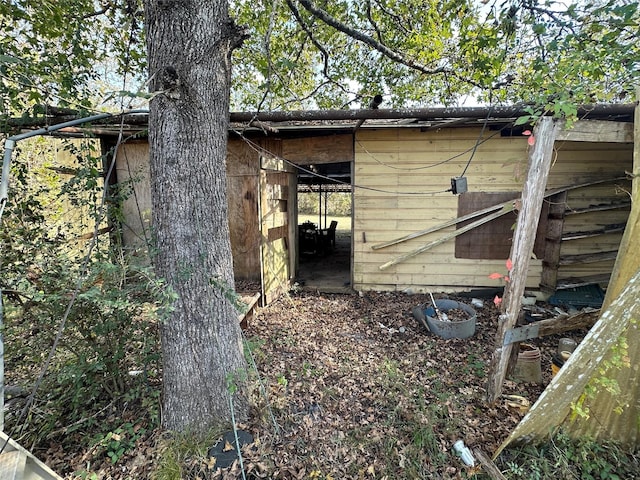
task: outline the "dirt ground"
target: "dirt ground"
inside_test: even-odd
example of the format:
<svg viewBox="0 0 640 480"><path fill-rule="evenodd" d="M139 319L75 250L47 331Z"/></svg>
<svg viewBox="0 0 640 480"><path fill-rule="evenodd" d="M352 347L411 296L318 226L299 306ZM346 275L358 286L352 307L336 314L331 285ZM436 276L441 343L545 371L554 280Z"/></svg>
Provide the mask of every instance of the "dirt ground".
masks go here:
<svg viewBox="0 0 640 480"><path fill-rule="evenodd" d="M262 446L252 464L268 465L269 478L304 478L313 473L315 478L463 478L470 473L451 452L452 444L460 438L468 445L492 454L523 416L523 412L507 405L505 400L489 406L485 401L488 364L494 343L498 311L490 300L485 300L483 308L477 308L476 334L468 339L443 339L428 332L412 317L411 310L430 301L426 296L397 293L373 293L341 295L304 293L284 298L258 313L246 333L254 347L258 371L267 391L268 400L260 399L262 421L247 425ZM559 336L529 341L541 350L542 384L525 383L508 380L503 393L525 397L532 405L551 378L551 358L557 347ZM584 332L576 332L572 337L579 342Z"/></svg>
<svg viewBox="0 0 640 480"><path fill-rule="evenodd" d="M285 296L268 307L257 310L245 333L256 367L250 378L253 408L250 420L239 427L253 435L254 443L244 451L244 469L247 478L313 479L352 479L469 478L474 472L465 467L452 451L453 442L461 438L470 448L479 448L490 456L525 414L501 400L493 406L485 402L488 363L494 344L498 311L489 298L477 309L476 333L469 339L444 339L427 332L411 315L412 308L429 302L428 296L397 293L332 294L301 292ZM117 480L150 478L158 463L161 432L156 431L143 438L116 465L91 463L91 470L98 473L96 477L69 475L65 478L100 478ZM542 384L507 380L504 393L522 396L533 404L551 378L551 358L558 344L559 335L530 341L541 349ZM208 458L186 459L182 478L241 478L238 464L227 470L216 470ZM59 452L53 444L42 460L55 462L51 466L62 472L60 460L72 452ZM570 332L562 336L580 340L584 332ZM86 466L90 454L79 452ZM75 461L74 472L84 466Z"/></svg>

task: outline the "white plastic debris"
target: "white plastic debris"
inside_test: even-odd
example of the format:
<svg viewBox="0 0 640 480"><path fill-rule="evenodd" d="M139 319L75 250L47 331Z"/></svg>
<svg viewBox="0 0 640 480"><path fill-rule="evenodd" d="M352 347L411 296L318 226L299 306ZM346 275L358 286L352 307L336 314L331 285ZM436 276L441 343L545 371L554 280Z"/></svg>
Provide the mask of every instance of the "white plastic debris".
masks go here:
<svg viewBox="0 0 640 480"><path fill-rule="evenodd" d="M391 334L397 333L400 332L396 329L391 327L387 327L387 326L380 322L378 322L379 327L384 330Z"/></svg>
<svg viewBox="0 0 640 480"><path fill-rule="evenodd" d="M484 306L484 302L480 299L476 298L472 298L471 303L474 307L481 308L485 307Z"/></svg>
<svg viewBox="0 0 640 480"><path fill-rule="evenodd" d="M469 448L465 446L463 440L459 440L454 443L453 447L458 456L461 458L465 465L471 467L475 467L475 460L472 453Z"/></svg>

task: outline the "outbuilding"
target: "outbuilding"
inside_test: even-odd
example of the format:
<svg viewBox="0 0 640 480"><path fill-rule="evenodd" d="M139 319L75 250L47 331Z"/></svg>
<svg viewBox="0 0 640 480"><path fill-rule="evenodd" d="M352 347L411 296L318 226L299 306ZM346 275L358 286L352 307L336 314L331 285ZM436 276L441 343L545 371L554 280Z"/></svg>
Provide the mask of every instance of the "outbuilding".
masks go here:
<svg viewBox="0 0 640 480"><path fill-rule="evenodd" d="M507 266L522 188L528 174L529 151L536 140L528 126L514 121L526 112L516 107L482 107L474 108L248 113L231 113L227 160L229 219L236 280L259 283L264 303L287 290L301 277L300 234L297 205L298 191L340 191L350 193L352 205L347 262L347 280L335 286L361 290L421 292L500 288L509 274ZM526 288L551 292L567 287L608 283L630 209L631 174L633 170L634 104L589 106L580 110L580 120L570 125L562 124L553 142L553 159L544 190L544 201L538 224L534 251L526 281ZM145 123L138 118L123 127L130 138L116 148L116 174L108 181L131 187L131 193L124 202L122 229L124 243L133 249L145 244L150 237L150 194L148 170L148 144L144 133ZM108 126L99 128L104 152L117 145L116 129Z"/></svg>

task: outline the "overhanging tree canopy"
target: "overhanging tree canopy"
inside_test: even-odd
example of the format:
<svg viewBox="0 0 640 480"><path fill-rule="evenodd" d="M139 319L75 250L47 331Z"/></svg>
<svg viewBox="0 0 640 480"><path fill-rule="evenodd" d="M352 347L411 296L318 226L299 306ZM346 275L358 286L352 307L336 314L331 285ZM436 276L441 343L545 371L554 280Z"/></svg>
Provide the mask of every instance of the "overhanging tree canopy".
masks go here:
<svg viewBox="0 0 640 480"><path fill-rule="evenodd" d="M358 102L365 106L372 95L384 93L386 106L457 105L467 101L511 104L524 101L535 105L534 113L547 110L563 114L574 114L573 105L600 102L628 102L640 72L640 49L636 40L640 17L637 0L602 0L583 2L432 0L368 0L363 2L292 0L256 3L243 0L230 2L231 16L248 27L250 36L244 48L235 50L231 110L260 110L346 107ZM103 3L101 7L91 0L75 0L66 2L4 2L0 7L0 98L4 115L23 115L34 103L89 108L118 96L124 103L147 88L139 80L145 64L142 0Z"/></svg>
<svg viewBox="0 0 640 480"><path fill-rule="evenodd" d="M573 113L572 105L597 101L619 101L632 92L640 59L640 52L635 38L639 19L637 2L610 0L572 3L524 1L404 0L368 0L364 2L288 0L258 5L244 1L236 3L239 21L252 27L252 35L246 48L236 53L242 60L234 75L234 99L242 105L259 105L261 110L308 108L348 105L364 97L364 106L374 94L385 93L385 104L409 106L458 103L468 97L474 101L515 103L520 101L537 104L540 110L550 110L560 114ZM261 88L253 88L250 78L257 78Z"/></svg>

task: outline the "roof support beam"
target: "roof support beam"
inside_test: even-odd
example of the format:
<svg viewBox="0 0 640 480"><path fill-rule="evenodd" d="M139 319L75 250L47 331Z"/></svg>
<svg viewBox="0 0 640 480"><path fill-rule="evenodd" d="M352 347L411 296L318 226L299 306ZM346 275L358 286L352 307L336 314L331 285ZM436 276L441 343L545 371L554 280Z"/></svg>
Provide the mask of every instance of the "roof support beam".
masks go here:
<svg viewBox="0 0 640 480"><path fill-rule="evenodd" d="M634 124L627 122L618 122L595 120L581 120L576 122L569 128L564 127L559 130L556 140L593 142L630 143L634 142Z"/></svg>
<svg viewBox="0 0 640 480"><path fill-rule="evenodd" d="M445 107L402 109L375 109L339 110L280 111L262 112L231 112L229 121L243 123L257 120L265 122L348 120L358 121L364 119L399 119L414 118L422 120L465 117L473 119L498 118L510 119L530 114L525 109L526 105L510 106L456 107ZM578 116L582 118L591 116L604 116L633 115L635 104L600 104L598 105L586 105L578 108Z"/></svg>

